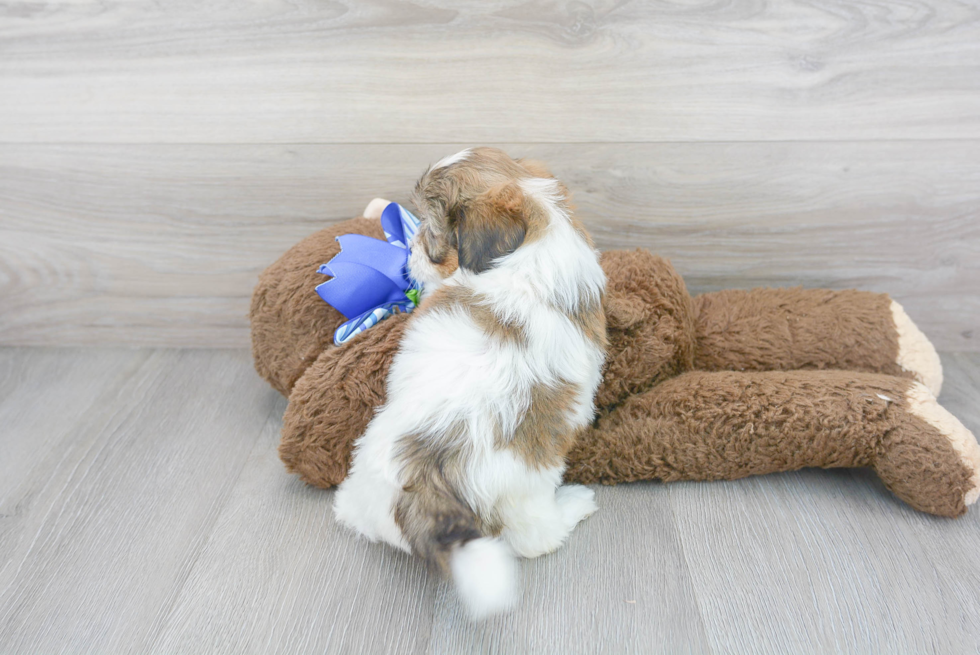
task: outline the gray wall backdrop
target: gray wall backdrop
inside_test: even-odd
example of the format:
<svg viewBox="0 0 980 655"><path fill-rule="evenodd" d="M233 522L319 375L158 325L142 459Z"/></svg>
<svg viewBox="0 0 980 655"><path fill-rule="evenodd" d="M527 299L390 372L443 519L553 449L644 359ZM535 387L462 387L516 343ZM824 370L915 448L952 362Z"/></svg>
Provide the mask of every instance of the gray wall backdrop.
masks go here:
<svg viewBox="0 0 980 655"><path fill-rule="evenodd" d="M426 164L468 145L490 144L547 161L572 190L583 219L603 249L647 247L673 260L695 292L763 284L890 291L943 350L980 350L980 2L926 2L603 2L332 2L305 0L219 3L81 0L65 3L30 1L0 4L0 344L109 344L240 347L248 344L247 303L257 274L295 241L329 223L355 216L374 195L403 201Z"/></svg>

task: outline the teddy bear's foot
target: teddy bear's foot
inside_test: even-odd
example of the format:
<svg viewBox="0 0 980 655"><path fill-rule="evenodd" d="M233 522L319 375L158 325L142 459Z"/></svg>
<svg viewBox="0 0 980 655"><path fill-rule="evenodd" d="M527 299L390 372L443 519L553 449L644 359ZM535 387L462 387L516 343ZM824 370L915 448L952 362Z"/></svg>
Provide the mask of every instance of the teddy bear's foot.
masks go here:
<svg viewBox="0 0 980 655"><path fill-rule="evenodd" d="M943 372L939 356L934 346L910 318L899 303L893 300L890 307L898 339L898 348L897 363L903 370L912 374L916 380L925 385L934 396L938 397L941 391L943 380Z"/></svg>
<svg viewBox="0 0 980 655"><path fill-rule="evenodd" d="M380 219L384 209L390 204L390 201L380 198L375 198L367 205L363 212L363 217L370 219Z"/></svg>
<svg viewBox="0 0 980 655"><path fill-rule="evenodd" d="M980 497L980 447L972 433L957 419L940 405L927 387L921 383L913 382L905 394L904 407L908 416L884 436L874 466L884 483L900 498L916 509L944 516L959 516Z"/></svg>

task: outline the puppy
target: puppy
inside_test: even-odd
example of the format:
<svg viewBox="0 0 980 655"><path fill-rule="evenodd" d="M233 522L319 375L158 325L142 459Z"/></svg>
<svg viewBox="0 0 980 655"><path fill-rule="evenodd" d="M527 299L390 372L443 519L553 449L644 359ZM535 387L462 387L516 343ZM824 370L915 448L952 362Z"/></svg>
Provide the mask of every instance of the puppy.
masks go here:
<svg viewBox="0 0 980 655"><path fill-rule="evenodd" d="M579 432L591 422L606 348L605 321L601 305L606 280L590 237L570 213L566 188L537 163L511 159L498 149L482 148L460 152L433 165L417 183L414 198L421 224L412 246L409 270L424 285L423 298L406 331L387 378L387 400L356 443L349 475L335 493L336 518L363 535L422 556L453 577L459 594L474 619L509 608L516 598L513 554L530 558L557 550L579 522L596 510L593 491L578 485L561 485L566 455Z"/></svg>

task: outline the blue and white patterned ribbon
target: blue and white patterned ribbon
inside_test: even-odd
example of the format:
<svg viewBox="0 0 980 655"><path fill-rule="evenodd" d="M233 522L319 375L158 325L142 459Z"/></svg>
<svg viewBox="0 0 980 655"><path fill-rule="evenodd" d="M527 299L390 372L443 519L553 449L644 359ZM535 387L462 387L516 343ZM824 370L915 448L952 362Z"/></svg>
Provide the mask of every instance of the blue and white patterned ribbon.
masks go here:
<svg viewBox="0 0 980 655"><path fill-rule="evenodd" d="M418 230L419 220L397 203L390 203L383 211L381 220L386 242L354 233L337 237L342 250L327 263L320 266L318 272L333 277L315 288L321 298L340 312L348 320L335 331L334 342L339 346L392 314L412 311L418 303L421 285L409 276L407 265L410 252L408 245Z"/></svg>

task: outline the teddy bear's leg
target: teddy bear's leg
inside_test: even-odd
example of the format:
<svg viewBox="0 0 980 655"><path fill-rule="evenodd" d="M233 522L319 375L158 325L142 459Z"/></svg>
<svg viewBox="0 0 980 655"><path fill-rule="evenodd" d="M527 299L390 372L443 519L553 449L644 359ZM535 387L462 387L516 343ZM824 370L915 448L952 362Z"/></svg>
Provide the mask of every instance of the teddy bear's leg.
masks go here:
<svg viewBox="0 0 980 655"><path fill-rule="evenodd" d="M699 370L772 370L835 369L881 373L916 379L938 396L942 383L941 363L934 347L908 316L900 305L885 294L856 291L807 290L793 289L759 289L710 293L695 298L697 348L694 367Z"/></svg>
<svg viewBox="0 0 980 655"><path fill-rule="evenodd" d="M980 495L980 450L973 435L940 405L921 383L892 376L841 371L742 372L711 372L689 371L632 398L605 417L579 439L570 453L566 481L586 483L659 479L663 481L733 479L751 475L813 467L873 467L889 489L914 508L939 515L958 516Z"/></svg>
<svg viewBox="0 0 980 655"><path fill-rule="evenodd" d="M884 483L898 496L917 509L936 514L951 516L959 515L980 497L980 449L972 433L957 419L940 405L933 394L921 383L915 382L906 393L904 401L912 420L904 422L886 435L873 465ZM969 473L967 483L961 483L962 476L950 467L944 469L936 463L946 458L950 446ZM949 493L954 489L962 493L962 502L958 502L958 495Z"/></svg>

